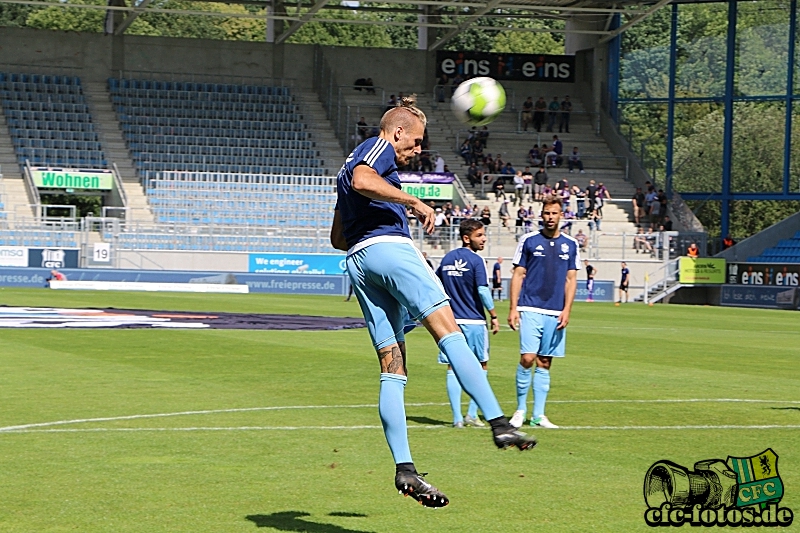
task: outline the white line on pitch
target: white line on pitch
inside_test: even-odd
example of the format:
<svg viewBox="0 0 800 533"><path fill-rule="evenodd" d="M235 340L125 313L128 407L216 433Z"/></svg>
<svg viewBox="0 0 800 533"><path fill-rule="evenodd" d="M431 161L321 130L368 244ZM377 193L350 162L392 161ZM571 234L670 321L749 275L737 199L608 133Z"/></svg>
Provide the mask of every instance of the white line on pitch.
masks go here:
<svg viewBox="0 0 800 533"><path fill-rule="evenodd" d="M253 426L231 427L195 427L173 428L90 428L26 429L7 431L7 433L95 433L118 432L191 432L250 431L295 431L310 430L314 431L337 430L371 430L383 429L378 425L356 425L352 426ZM623 431L638 430L755 430L778 429L800 429L800 425L677 425L675 426L561 426L560 429L581 431L586 430ZM450 429L449 425L410 425L407 429Z"/></svg>
<svg viewBox="0 0 800 533"><path fill-rule="evenodd" d="M33 428L96 422L101 422L200 415L246 412L291 410L318 409L341 409L378 408L377 404L356 404L352 405L325 405L283 406L258 407L187 411L164 413L147 414L65 420L0 427L0 433ZM800 404L800 400L775 400L753 399L715 398L705 399L697 398L695 399L598 399L576 400L550 400L550 403L570 404L615 403L762 403L785 404ZM424 403L407 403L405 407L446 406L450 403L432 402Z"/></svg>

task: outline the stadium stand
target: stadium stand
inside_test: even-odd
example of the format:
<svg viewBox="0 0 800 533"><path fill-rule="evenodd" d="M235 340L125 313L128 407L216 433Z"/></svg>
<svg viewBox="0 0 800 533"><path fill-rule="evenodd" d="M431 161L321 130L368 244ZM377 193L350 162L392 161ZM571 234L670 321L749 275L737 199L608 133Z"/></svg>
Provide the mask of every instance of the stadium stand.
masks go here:
<svg viewBox="0 0 800 533"><path fill-rule="evenodd" d="M123 133L140 176L145 177L149 172L178 171L210 173L276 174L302 176L322 176L325 172L307 127L288 87L122 79L110 78L108 82L111 99L122 125Z"/></svg>
<svg viewBox="0 0 800 533"><path fill-rule="evenodd" d="M800 263L800 232L797 232L793 238L780 241L777 246L764 250L760 255L748 258L748 262L783 263Z"/></svg>
<svg viewBox="0 0 800 533"><path fill-rule="evenodd" d="M106 168L108 165L92 121L90 112L82 91L80 78L72 76L62 76L35 74L16 74L0 73L0 99L8 124L18 163L21 167L27 159L33 165L42 166L96 168Z"/></svg>
<svg viewBox="0 0 800 533"><path fill-rule="evenodd" d="M0 246L17 246L40 247L51 248L55 247L62 248L74 248L78 246L78 232L74 231L30 229L0 229Z"/></svg>

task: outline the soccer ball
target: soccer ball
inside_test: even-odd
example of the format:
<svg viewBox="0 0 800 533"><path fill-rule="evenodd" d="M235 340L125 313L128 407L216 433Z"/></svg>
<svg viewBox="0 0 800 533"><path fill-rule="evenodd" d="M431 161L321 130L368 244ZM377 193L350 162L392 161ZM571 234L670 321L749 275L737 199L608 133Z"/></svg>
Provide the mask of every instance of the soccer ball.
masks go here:
<svg viewBox="0 0 800 533"><path fill-rule="evenodd" d="M488 77L478 77L462 83L456 88L451 101L451 106L454 113L459 120L473 126L482 126L490 123L503 111L506 103L506 97L504 89L496 80Z"/></svg>

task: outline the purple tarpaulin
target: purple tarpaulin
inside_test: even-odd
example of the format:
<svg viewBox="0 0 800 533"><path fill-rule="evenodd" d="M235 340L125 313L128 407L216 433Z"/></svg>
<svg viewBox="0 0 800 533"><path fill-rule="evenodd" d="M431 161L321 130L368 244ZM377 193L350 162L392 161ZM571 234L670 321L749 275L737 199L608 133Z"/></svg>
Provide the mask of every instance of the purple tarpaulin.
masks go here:
<svg viewBox="0 0 800 533"><path fill-rule="evenodd" d="M448 172L439 173L433 172L410 172L400 171L398 173L401 183L427 183L450 184L455 180L455 174Z"/></svg>

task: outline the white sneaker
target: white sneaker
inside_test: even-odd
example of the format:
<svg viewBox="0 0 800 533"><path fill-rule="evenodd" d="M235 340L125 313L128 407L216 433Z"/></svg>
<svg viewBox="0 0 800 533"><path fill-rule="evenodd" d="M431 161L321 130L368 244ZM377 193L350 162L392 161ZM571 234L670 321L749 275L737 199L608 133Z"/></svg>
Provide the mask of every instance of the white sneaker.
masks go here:
<svg viewBox="0 0 800 533"><path fill-rule="evenodd" d="M468 415L464 417L464 423L466 426L477 427L485 427L485 423L483 422L477 417L474 418Z"/></svg>
<svg viewBox="0 0 800 533"><path fill-rule="evenodd" d="M585 174L586 172L583 170L580 171L581 174Z"/></svg>
<svg viewBox="0 0 800 533"><path fill-rule="evenodd" d="M516 410L513 415L509 422L512 426L516 428L520 428L524 423L526 411L522 410Z"/></svg>
<svg viewBox="0 0 800 533"><path fill-rule="evenodd" d="M531 422L531 426L532 425L543 428L550 429L556 429L560 427L549 421L548 417L543 415L537 419Z"/></svg>

